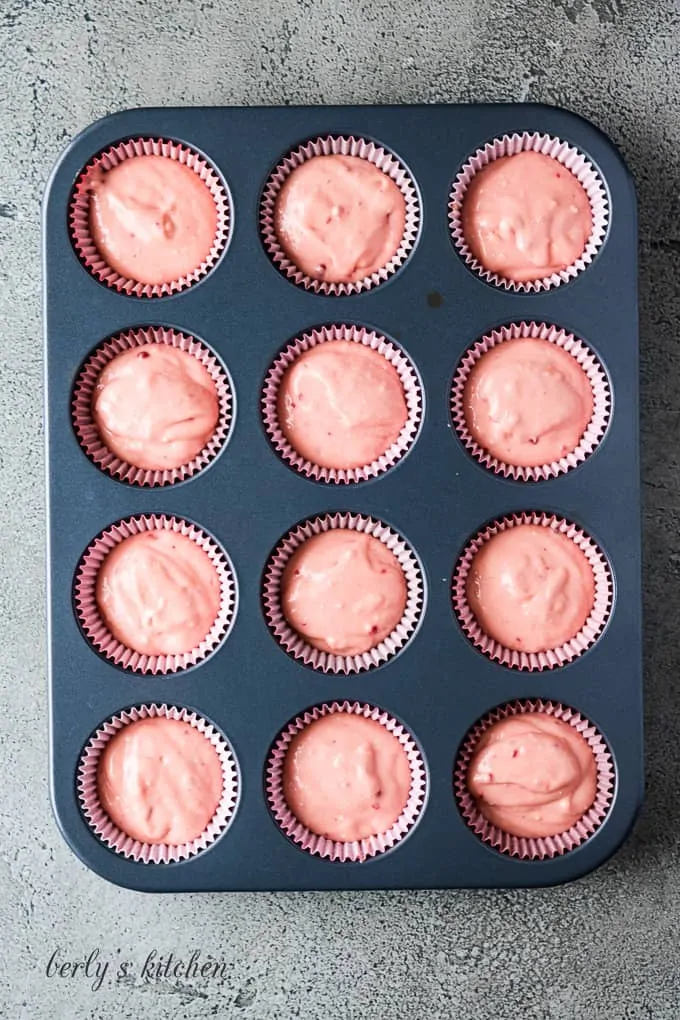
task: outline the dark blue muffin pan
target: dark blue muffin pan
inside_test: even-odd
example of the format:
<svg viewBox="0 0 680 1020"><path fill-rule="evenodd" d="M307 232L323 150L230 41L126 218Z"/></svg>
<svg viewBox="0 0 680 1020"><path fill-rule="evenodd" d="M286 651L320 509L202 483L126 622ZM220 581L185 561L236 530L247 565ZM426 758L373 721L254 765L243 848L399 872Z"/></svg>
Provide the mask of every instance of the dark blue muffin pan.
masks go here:
<svg viewBox="0 0 680 1020"><path fill-rule="evenodd" d="M44 273L49 524L49 587L50 788L57 821L72 850L95 872L122 886L153 892L543 886L575 879L602 864L620 845L632 826L643 794L636 201L631 177L612 143L592 125L565 111L534 105L465 106L153 109L118 113L87 128L63 153L48 185L44 205ZM81 556L97 534L120 519L154 512L192 520L219 541L233 562L238 586L238 615L226 642L197 667L167 677L128 673L96 653L79 628L73 602L74 576ZM371 515L400 533L422 562L426 588L424 619L403 651L381 667L348 676L318 673L289 657L272 637L263 614L261 577L271 551L295 523L333 511ZM103 340L131 327L171 326L197 338L217 352L233 379L237 413L229 444L206 470L184 483L147 489L117 481L87 459L70 420L73 386L83 362ZM335 323L364 325L397 341L421 374L425 403L422 430L407 456L385 475L358 485L329 485L305 479L280 460L266 437L261 414L262 381L281 346L309 328ZM174 296L149 300L120 294L95 279L77 258L68 227L68 203L78 174L94 155L118 141L139 137L173 139L203 154L225 181L231 198L230 244L212 272L196 285ZM330 135L370 138L391 151L407 166L419 191L422 216L419 238L407 262L388 282L358 296L319 296L293 284L276 269L262 245L258 215L263 185L279 160L306 139ZM404 723L421 748L428 779L426 802L416 825L394 849L360 863L335 863L304 852L282 835L267 806L264 775L269 749L286 723L312 705L347 700L377 705ZM143 864L112 851L91 830L79 809L77 766L90 737L104 721L131 706L155 703L185 707L210 720L233 748L242 781L233 823L209 849L179 864ZM526 698L549 699L572 707L595 724L608 743L617 778L610 812L592 837L576 849L548 860L526 861L503 855L480 841L462 819L453 794L453 770L458 750L470 726L499 704ZM518 483L492 473L471 458L451 427L450 391L453 374L464 351L493 327L523 321L548 322L575 334L600 358L609 378L614 403L607 432L596 451L576 469L549 481ZM488 284L469 270L452 245L447 212L451 185L466 159L492 138L523 131L551 133L581 150L601 174L609 202L608 232L596 258L576 279L547 292L519 294ZM455 563L469 539L490 520L520 511L547 511L577 523L608 556L614 587L611 616L597 643L565 667L535 672L512 670L488 659L467 640L452 610L451 585Z"/></svg>

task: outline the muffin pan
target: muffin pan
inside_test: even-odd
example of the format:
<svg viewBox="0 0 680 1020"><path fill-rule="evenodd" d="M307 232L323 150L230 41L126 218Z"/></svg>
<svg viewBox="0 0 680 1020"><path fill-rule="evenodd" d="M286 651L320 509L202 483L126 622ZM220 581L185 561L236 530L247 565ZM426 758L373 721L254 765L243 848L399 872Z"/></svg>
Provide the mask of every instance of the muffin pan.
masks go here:
<svg viewBox="0 0 680 1020"><path fill-rule="evenodd" d="M50 787L55 814L69 846L93 871L122 886L154 892L544 886L575 879L605 862L630 832L643 792L636 207L633 183L616 149L596 128L566 111L534 105L470 106L133 110L98 121L71 143L53 172L44 201L44 271L49 524ZM493 656L461 616L461 571L472 543L497 522L545 521L582 538L601 567L597 626L565 656ZM499 470L466 439L455 383L486 336L488 345L523 324L561 340L597 380L598 418L578 456L541 473ZM274 384L287 358L332 331L383 347L409 384L410 425L400 444L367 472L316 472L287 452L272 423ZM107 650L90 591L100 552L111 537L159 524L199 537L221 565L228 609L201 653L152 664ZM489 837L460 776L486 721L520 710L555 712L583 730L599 759L598 802L576 833L518 854L512 840ZM281 757L292 735L305 722L337 710L381 720L407 747L414 777L406 816L366 852L330 852L326 840L300 834L281 797ZM99 161L149 151L188 161L209 185L219 207L219 235L206 263L174 286L140 287L106 271L87 237L87 177ZM320 287L292 268L277 248L271 220L275 193L295 163L325 151L357 154L388 171L407 198L407 227L401 248L386 270L357 285ZM513 287L480 270L461 241L458 203L473 172L491 158L528 148L549 153L578 175L592 200L594 231L582 262L534 287ZM301 653L277 606L277 576L299 536L348 524L370 529L394 549L408 576L409 606L403 622L376 653L347 657ZM128 722L156 714L189 720L219 747L225 775L224 803L203 838L175 853L141 847L110 825L96 801L96 763L107 740ZM134 470L106 454L92 425L89 402L99 365L142 338L193 350L222 382L220 432L204 455L175 473Z"/></svg>

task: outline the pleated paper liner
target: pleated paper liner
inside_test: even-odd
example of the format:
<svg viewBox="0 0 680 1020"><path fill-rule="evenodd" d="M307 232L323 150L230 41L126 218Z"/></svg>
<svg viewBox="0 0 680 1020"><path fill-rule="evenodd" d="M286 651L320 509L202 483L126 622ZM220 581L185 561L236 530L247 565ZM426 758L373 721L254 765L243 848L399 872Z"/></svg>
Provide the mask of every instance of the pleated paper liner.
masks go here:
<svg viewBox="0 0 680 1020"><path fill-rule="evenodd" d="M595 726L575 710L555 702L537 700L514 701L495 709L476 723L465 737L454 769L454 793L461 814L468 825L481 840L501 853L523 860L546 860L564 854L583 844L595 833L606 817L612 802L615 785L615 770L611 754L604 739ZM490 726L506 718L522 714L546 714L569 724L582 736L592 751L597 771L595 800L586 813L567 830L553 836L532 838L515 836L502 830L483 815L467 785L467 772L480 739Z"/></svg>
<svg viewBox="0 0 680 1020"><path fill-rule="evenodd" d="M290 722L276 740L269 757L266 769L266 789L269 808L281 831L302 850L332 861L347 862L361 862L396 847L415 825L422 810L426 794L426 772L420 752L413 738L403 725L381 709L367 704L346 702L334 702L311 708ZM292 740L311 723L327 715L341 712L356 715L378 722L398 739L408 758L411 776L409 798L401 815L389 830L352 842L341 842L313 833L296 818L286 803L283 788L283 778L286 755Z"/></svg>
<svg viewBox="0 0 680 1020"><path fill-rule="evenodd" d="M360 326L350 325L331 325L308 331L291 341L273 363L265 380L262 399L263 418L267 434L275 450L295 470L316 481L335 484L348 484L361 482L384 473L396 464L414 444L422 421L423 399L420 381L414 366L397 345L380 334ZM382 355L396 370L402 384L407 407L408 417L396 441L374 461L361 467L344 469L328 468L311 462L299 454L288 440L281 428L278 411L279 388L288 370L298 357L320 344L327 342L343 342L360 344Z"/></svg>
<svg viewBox="0 0 680 1020"><path fill-rule="evenodd" d="M105 721L91 738L82 755L78 769L77 785L80 808L89 826L104 844L117 853L129 859L149 864L170 863L189 859L209 847L224 833L234 816L240 793L238 772L232 749L212 725L194 712L164 704L151 704L131 708ZM141 719L157 717L172 719L189 724L204 736L211 743L220 759L223 781L223 792L213 817L203 833L193 841L178 845L143 843L126 834L108 817L100 802L97 783L99 763L103 752L110 740L126 726Z"/></svg>
<svg viewBox="0 0 680 1020"><path fill-rule="evenodd" d="M82 263L97 280L119 292L136 297L157 298L180 292L191 286L202 278L214 267L227 244L230 226L229 198L220 177L206 159L190 148L171 140L154 138L134 138L114 145L92 158L77 178L71 198L69 212L69 226L73 244ZM194 171L210 191L216 207L217 225L214 241L206 258L189 273L171 282L157 284L145 283L123 276L108 265L97 248L90 231L90 199L92 183L101 173L110 170L128 158L144 155L162 156L181 163Z"/></svg>
<svg viewBox="0 0 680 1020"><path fill-rule="evenodd" d="M467 265L488 283L516 292L537 292L550 290L576 277L591 263L604 241L609 217L608 199L603 182L593 165L578 149L559 139L546 134L525 132L506 135L489 142L472 155L457 174L449 199L449 223L454 246ZM527 151L531 151L550 156L572 173L583 187L590 203L592 221L591 232L582 255L571 265L549 276L529 281L513 281L485 268L473 255L466 241L462 223L462 210L466 194L474 175L494 160Z"/></svg>
<svg viewBox="0 0 680 1020"><path fill-rule="evenodd" d="M233 399L231 385L223 367L211 351L192 336L164 327L147 327L123 332L109 338L90 355L81 370L75 384L72 403L72 418L75 432L86 455L103 471L128 484L145 487L165 486L191 478L208 466L216 457L228 439L233 419ZM98 380L102 372L115 357L129 349L140 348L152 344L164 344L180 350L196 358L209 374L216 388L219 408L218 420L214 433L199 454L190 461L175 468L153 470L130 464L120 458L107 447L95 423L93 415L93 401Z"/></svg>
<svg viewBox="0 0 680 1020"><path fill-rule="evenodd" d="M262 595L265 617L272 634L287 653L307 666L324 673L346 674L357 673L380 666L398 653L414 635L423 613L425 593L421 567L413 551L399 535L386 525L372 518L353 514L336 513L309 519L293 528L279 543L270 557L265 570ZM304 542L314 536L339 527L363 532L381 541L393 554L403 570L407 589L407 601L403 617L391 634L373 648L361 654L349 655L336 655L315 648L291 627L284 615L281 604L281 582L288 560Z"/></svg>
<svg viewBox="0 0 680 1020"><path fill-rule="evenodd" d="M318 294L340 296L366 292L386 281L405 263L415 245L420 227L421 213L418 193L410 174L394 154L385 148L365 139L351 136L328 136L313 139L293 150L277 165L265 184L260 205L260 228L265 249L274 264L284 276L297 285ZM404 233L398 250L385 266L360 281L332 283L310 277L297 267L285 253L279 241L274 225L276 201L283 185L291 173L304 162L317 156L333 154L357 157L368 160L391 178L402 192L406 206Z"/></svg>
<svg viewBox="0 0 680 1020"><path fill-rule="evenodd" d="M555 326L536 322L519 322L494 330L480 339L466 352L455 373L452 386L451 410L454 427L463 444L472 456L488 469L507 478L522 481L540 481L559 476L575 468L592 454L604 437L611 414L611 397L608 379L599 360L580 339ZM552 344L570 354L587 376L593 392L593 414L578 445L558 460L538 466L523 466L506 463L485 450L471 435L466 418L464 404L465 388L473 368L487 352L505 342L521 338L536 338Z"/></svg>
<svg viewBox="0 0 680 1020"><path fill-rule="evenodd" d="M456 566L452 589L453 607L459 622L468 639L487 657L515 670L538 671L559 667L577 658L596 642L606 625L611 609L613 590L612 574L605 555L587 534L576 525L559 517L538 512L527 512L499 519L479 532L467 545ZM467 596L467 580L476 553L492 537L510 528L526 524L546 527L569 538L584 554L593 572L595 586L593 606L581 630L569 640L557 647L537 652L526 652L508 648L485 633L478 622L469 604Z"/></svg>
<svg viewBox="0 0 680 1020"><path fill-rule="evenodd" d="M224 550L211 538L192 523L171 516L150 514L128 518L112 525L103 531L90 543L77 568L74 586L74 603L77 617L86 638L97 651L122 669L135 673L159 675L176 673L198 664L214 651L228 635L236 615L237 601L236 579L232 566ZM131 536L159 529L168 530L187 537L207 553L220 580L220 605L217 616L211 628L199 645L190 651L180 654L150 655L139 652L124 645L110 632L97 604L96 587L98 574L106 557L120 543Z"/></svg>

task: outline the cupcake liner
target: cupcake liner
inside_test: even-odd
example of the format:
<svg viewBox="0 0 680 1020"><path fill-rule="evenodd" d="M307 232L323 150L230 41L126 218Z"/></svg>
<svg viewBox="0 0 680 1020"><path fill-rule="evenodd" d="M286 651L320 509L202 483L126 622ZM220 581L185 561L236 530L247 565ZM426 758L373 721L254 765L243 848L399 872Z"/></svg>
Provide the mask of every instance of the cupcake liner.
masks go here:
<svg viewBox="0 0 680 1020"><path fill-rule="evenodd" d="M222 366L212 352L193 337L165 327L149 327L124 332L109 338L90 355L81 370L75 384L72 402L72 418L75 432L86 455L101 469L113 477L132 485L151 487L168 485L192 477L213 461L226 441L231 427L233 398L229 381ZM134 466L121 459L105 445L94 421L92 403L98 379L109 362L124 351L151 344L166 344L192 355L206 368L216 387L219 407L219 416L214 434L196 458L176 468L152 470Z"/></svg>
<svg viewBox="0 0 680 1020"><path fill-rule="evenodd" d="M547 134L522 132L497 138L476 151L463 166L456 177L449 199L449 222L454 246L469 267L488 283L517 292L535 292L546 291L574 278L590 264L604 241L609 217L609 208L605 187L595 168L579 150L565 142ZM466 192L474 175L485 166L499 158L514 155L523 151L532 151L550 156L571 171L584 188L591 206L592 228L583 254L571 266L544 278L523 282L509 280L485 268L473 255L466 242L462 225L462 208Z"/></svg>
<svg viewBox="0 0 680 1020"><path fill-rule="evenodd" d="M269 809L282 832L301 849L331 861L348 862L360 862L384 852L398 844L416 823L424 805L426 792L426 772L419 749L408 731L398 722L382 709L366 704L345 701L331 703L309 709L289 723L277 739L269 757L266 770L266 787ZM409 759L411 782L409 798L401 815L388 831L353 842L335 841L312 832L295 817L286 803L283 790L283 774L286 755L292 739L308 725L324 716L341 712L357 715L377 721L392 733L399 740Z"/></svg>
<svg viewBox="0 0 680 1020"><path fill-rule="evenodd" d="M77 568L74 589L74 600L77 618L86 637L96 650L122 669L141 674L161 675L175 673L197 664L206 658L227 636L235 619L237 604L237 592L234 572L226 553L210 538L195 525L178 518L152 514L125 519L104 530L90 543ZM99 610L96 598L96 583L99 570L106 557L116 545L127 538L140 533L160 529L170 530L188 537L207 553L220 579L221 599L218 614L209 632L199 646L186 653L165 655L147 655L127 647L111 634Z"/></svg>
<svg viewBox="0 0 680 1020"><path fill-rule="evenodd" d="M153 704L130 708L109 719L99 727L82 754L78 769L77 785L80 808L89 826L104 844L126 858L148 864L169 863L184 860L194 856L207 848L224 832L234 815L239 796L239 781L237 767L232 750L212 725L192 711L163 704ZM154 717L168 718L187 723L205 735L215 749L220 759L223 778L223 794L214 815L205 831L196 840L178 845L144 843L134 839L118 828L105 812L100 802L97 785L97 775L101 754L112 737L131 722Z"/></svg>
<svg viewBox="0 0 680 1020"><path fill-rule="evenodd" d="M327 136L311 140L292 151L277 165L265 184L260 205L260 225L264 246L275 266L289 279L297 285L318 294L340 296L368 291L388 279L407 259L415 244L421 220L420 203L415 185L409 173L393 153L373 142L361 138L338 136ZM400 247L386 266L359 281L347 283L332 283L315 279L305 274L290 260L281 247L274 226L274 216L276 201L283 184L290 174L305 161L317 156L330 154L352 156L368 160L389 176L399 187L405 199L406 211L404 233Z"/></svg>
<svg viewBox="0 0 680 1020"><path fill-rule="evenodd" d="M106 285L120 292L137 297L156 298L179 292L191 286L208 273L216 263L227 243L230 217L229 200L224 186L217 173L201 155L186 146L165 139L137 138L119 143L96 155L82 171L76 181L70 201L69 222L72 241L80 260L93 276ZM122 276L109 266L99 252L91 236L89 220L91 184L94 176L100 172L110 170L128 158L142 155L156 155L179 161L194 171L211 191L217 210L217 227L215 239L207 258L189 274L169 283L147 284Z"/></svg>
<svg viewBox="0 0 680 1020"><path fill-rule="evenodd" d="M604 739L595 726L573 709L551 701L528 700L514 702L495 709L475 724L465 737L454 769L454 793L461 814L468 825L480 839L501 853L524 860L550 859L572 850L590 838L603 822L610 808L614 793L615 771L612 757ZM467 771L479 740L491 725L510 716L528 713L550 715L569 724L581 734L591 748L597 768L597 784L595 800L587 812L569 829L553 836L532 838L511 835L490 822L481 812L467 786Z"/></svg>
<svg viewBox="0 0 680 1020"><path fill-rule="evenodd" d="M482 530L467 545L457 564L452 586L453 606L463 631L475 646L489 658L513 669L531 671L540 671L561 666L579 656L595 643L605 627L611 608L613 583L609 565L604 555L588 535L574 524L556 516L535 512L516 514L496 521ZM520 524L540 525L567 536L583 551L593 571L595 586L593 607L583 627L573 638L558 647L544 651L529 653L508 648L483 632L468 602L466 589L468 575L475 555L482 545L496 534Z"/></svg>
<svg viewBox="0 0 680 1020"><path fill-rule="evenodd" d="M287 653L307 666L325 673L347 674L356 673L377 667L393 657L413 637L422 616L424 605L424 584L421 567L413 551L398 534L377 520L359 515L336 513L308 520L296 526L278 544L266 566L263 587L263 603L266 620L275 638ZM315 648L293 629L287 621L281 607L281 579L288 561L293 553L309 538L336 528L344 528L364 532L382 541L393 553L403 570L407 587L406 607L402 619L392 633L376 646L363 653L354 655L336 655Z"/></svg>
<svg viewBox="0 0 680 1020"><path fill-rule="evenodd" d="M522 481L541 481L568 472L589 457L602 440L608 425L611 411L611 396L607 377L599 360L580 339L555 326L536 322L520 322L499 328L484 336L466 352L456 371L452 385L451 410L454 427L461 441L473 457L490 470L507 478ZM489 350L506 341L520 338L538 338L554 344L571 355L587 375L592 388L594 405L591 419L577 447L558 460L534 468L509 464L498 459L478 444L469 432L464 409L464 392L467 381L475 365Z"/></svg>
<svg viewBox="0 0 680 1020"><path fill-rule="evenodd" d="M345 484L361 482L381 474L396 464L415 442L422 421L423 401L421 386L414 366L399 348L383 336L363 327L348 325L333 325L312 330L291 341L274 362L266 377L262 398L263 418L267 435L278 454L294 469L312 479L326 483ZM301 354L327 341L346 341L361 344L383 355L397 371L403 386L409 416L396 441L378 458L363 467L346 469L326 468L311 462L300 455L289 442L280 427L277 406L279 386L288 368Z"/></svg>

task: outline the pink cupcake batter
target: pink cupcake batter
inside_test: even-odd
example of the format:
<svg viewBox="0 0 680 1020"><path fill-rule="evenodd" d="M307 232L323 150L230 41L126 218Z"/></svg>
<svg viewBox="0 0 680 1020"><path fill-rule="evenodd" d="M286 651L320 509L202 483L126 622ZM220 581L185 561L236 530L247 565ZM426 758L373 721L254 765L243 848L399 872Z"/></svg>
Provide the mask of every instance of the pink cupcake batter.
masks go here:
<svg viewBox="0 0 680 1020"><path fill-rule="evenodd" d="M509 717L492 725L481 738L468 768L467 785L481 812L490 822L511 835L528 838L550 837L569 830L588 810L595 800L597 775L595 759L586 741L575 728L563 721L543 714L533 713Z"/></svg>
<svg viewBox="0 0 680 1020"><path fill-rule="evenodd" d="M185 653L197 648L209 633L218 615L221 597L219 576L207 553L187 536L164 529L156 529L126 538L113 548L104 561L98 573L96 585L96 600L105 624L116 639L129 648L146 655L168 655Z"/></svg>
<svg viewBox="0 0 680 1020"><path fill-rule="evenodd" d="M145 284L156 285L171 283L192 273L207 259L216 237L217 211L211 192L195 171L176 160L163 156L144 155L127 158L110 170L101 172L92 180L90 204L90 230L94 243L105 262L123 277Z"/></svg>
<svg viewBox="0 0 680 1020"><path fill-rule="evenodd" d="M404 197L396 183L370 161L359 157L340 155L321 155L306 160L288 176L277 198L274 214L274 229L285 254L306 276L332 283L347 283L360 281L387 265L397 252L403 237L406 213Z"/></svg>
<svg viewBox="0 0 680 1020"><path fill-rule="evenodd" d="M389 636L402 619L406 607L407 589L404 573L394 554L378 539L359 531L344 528L327 531L305 541L291 557L284 571L281 588L283 614L289 623L312 647L337 655L355 655L368 651Z"/></svg>
<svg viewBox="0 0 680 1020"><path fill-rule="evenodd" d="M278 412L280 425L290 445L306 460L325 468L346 469L365 467L384 454L398 438L409 416L403 387L396 369L385 357L361 343L339 340L318 344L298 357L285 373L279 389Z"/></svg>
<svg viewBox="0 0 680 1020"><path fill-rule="evenodd" d="M218 421L219 407L216 386L207 369L192 355L166 344L149 344L142 347L131 348L116 356L103 370L96 385L92 405L93 418L103 441L109 449L126 463L149 470L173 469L190 462L198 455L212 437Z"/></svg>
<svg viewBox="0 0 680 1020"><path fill-rule="evenodd" d="M135 721L122 728L106 745L100 759L97 780L99 798L103 810L118 828L132 838L146 844L180 845L200 837L214 816L222 795L223 783L221 763L216 750L206 737L188 723L163 717L152 717Z"/></svg>
<svg viewBox="0 0 680 1020"><path fill-rule="evenodd" d="M559 272L572 264L582 256L592 229L592 216L588 195L573 173L552 157L528 150L490 162L473 177L464 199L462 214L463 235L471 253L484 268L506 279L518 282L538 280Z"/></svg>
<svg viewBox="0 0 680 1020"><path fill-rule="evenodd" d="M483 354L470 373L463 394L465 418L472 438L484 449L505 464L533 467L558 461L577 447L593 414L593 391L587 375L571 355L553 343L539 338L518 338L503 342Z"/></svg>
<svg viewBox="0 0 680 1020"><path fill-rule="evenodd" d="M408 756L397 738L379 722L357 715L341 712L324 716L310 724L292 740L285 759L283 779L284 798L292 814L314 834L338 841L351 842L386 833L399 818L408 802L411 780Z"/></svg>
<svg viewBox="0 0 680 1020"><path fill-rule="evenodd" d="M470 607L483 632L506 648L531 653L546 651L558 647L572 638L582 629L593 607L595 586L593 571L583 551L568 537L549 528L538 525L520 524L500 532L484 543L473 559L467 582L467 595Z"/></svg>

